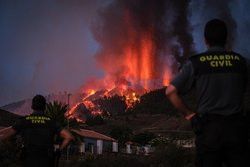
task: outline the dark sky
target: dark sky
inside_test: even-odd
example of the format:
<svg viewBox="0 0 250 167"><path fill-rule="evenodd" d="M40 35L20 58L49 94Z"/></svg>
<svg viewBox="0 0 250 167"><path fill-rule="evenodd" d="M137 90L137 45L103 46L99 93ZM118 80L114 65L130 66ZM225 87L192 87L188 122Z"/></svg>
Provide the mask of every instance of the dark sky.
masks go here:
<svg viewBox="0 0 250 167"><path fill-rule="evenodd" d="M98 47L89 30L91 25L92 19L96 17L96 11L103 3L99 0L75 0L77 1L61 0L56 1L54 0L0 0L0 78L0 106L4 104L32 96L37 93L46 94L51 92L68 91L74 91L82 85L87 77L96 76L101 76L101 72L96 69L94 55Z"/></svg>
<svg viewBox="0 0 250 167"><path fill-rule="evenodd" d="M97 10L109 4L111 0L14 0L0 0L0 106L15 101L30 97L38 93L45 94L62 91L74 92L85 82L87 77L94 77L101 78L104 73L96 67L95 54L99 47L92 35L90 29L97 16ZM250 0L224 0L226 4L227 9L236 23L235 50L250 58L250 51L249 47L250 39ZM190 21L193 29L192 33L194 40L194 46L197 51L201 51L205 49L202 37L203 30L205 22L215 17L220 14L220 10L226 8L217 4L215 0L192 0L190 6Z"/></svg>
<svg viewBox="0 0 250 167"><path fill-rule="evenodd" d="M194 45L197 51L201 51L205 49L205 47L202 36L205 23L209 20L216 17L221 18L228 20L234 21L236 25L235 26L235 39L233 47L234 50L239 52L246 57L250 58L250 49L249 45L250 41L250 0L192 0L190 7L190 20L193 27L193 33ZM233 17L230 20L229 17Z"/></svg>

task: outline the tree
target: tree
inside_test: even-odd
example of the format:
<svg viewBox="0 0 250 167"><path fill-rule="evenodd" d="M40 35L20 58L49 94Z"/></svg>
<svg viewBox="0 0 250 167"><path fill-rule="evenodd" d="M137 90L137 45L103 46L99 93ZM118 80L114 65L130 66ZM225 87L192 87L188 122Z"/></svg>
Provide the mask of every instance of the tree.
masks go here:
<svg viewBox="0 0 250 167"><path fill-rule="evenodd" d="M100 125L104 124L104 120L103 120L102 116L98 115L99 116L92 116L87 118L86 123L87 125L92 126L96 125Z"/></svg>
<svg viewBox="0 0 250 167"><path fill-rule="evenodd" d="M57 101L55 101L47 103L47 107L46 114L53 119L58 123L63 126L67 126L67 118L66 120L65 115L68 110L68 105L65 104Z"/></svg>
<svg viewBox="0 0 250 167"><path fill-rule="evenodd" d="M171 144L169 143L173 143L173 142L170 138L166 137L159 136L155 138L150 141L149 140L149 144L151 144L153 146L161 146L159 147L166 145Z"/></svg>
<svg viewBox="0 0 250 167"><path fill-rule="evenodd" d="M131 113L146 113L153 114L162 113L171 116L175 116L178 112L173 108L171 104L167 98L165 94L165 89L167 88L162 88L164 89L160 89L156 90L146 93L140 97L140 102L135 105L131 110Z"/></svg>
<svg viewBox="0 0 250 167"><path fill-rule="evenodd" d="M143 132L138 134L137 134L133 137L133 141L142 145L146 145L147 144L152 140L157 137L156 136L154 133L146 131Z"/></svg>
<svg viewBox="0 0 250 167"><path fill-rule="evenodd" d="M68 120L65 116L68 110L68 105L65 104L61 102L55 101L47 103L47 107L46 114L53 119L62 126L65 127L67 126L69 120L69 126L70 128L79 129L79 123L75 120L77 119L71 118Z"/></svg>
<svg viewBox="0 0 250 167"><path fill-rule="evenodd" d="M122 144L122 145L126 143L124 142L126 142L132 139L133 135L132 129L126 126L119 126L115 127L111 130L110 135L114 138L118 140L118 142Z"/></svg>
<svg viewBox="0 0 250 167"><path fill-rule="evenodd" d="M61 126L66 128L69 122L69 127L75 129L79 129L80 127L80 126L76 119L72 118L73 119L68 119L65 117L66 113L68 110L68 105L65 104L57 101L53 101L48 103L47 104L46 114L54 120ZM80 142L81 141L77 134L76 133L72 133L76 141ZM55 141L59 142L61 140L57 135Z"/></svg>
<svg viewBox="0 0 250 167"><path fill-rule="evenodd" d="M103 111L104 115L109 116L114 116L125 113L127 106L125 101L123 97L122 96L114 95L115 96L107 97L105 95L105 97L95 100L94 103L99 106L101 107L99 108Z"/></svg>

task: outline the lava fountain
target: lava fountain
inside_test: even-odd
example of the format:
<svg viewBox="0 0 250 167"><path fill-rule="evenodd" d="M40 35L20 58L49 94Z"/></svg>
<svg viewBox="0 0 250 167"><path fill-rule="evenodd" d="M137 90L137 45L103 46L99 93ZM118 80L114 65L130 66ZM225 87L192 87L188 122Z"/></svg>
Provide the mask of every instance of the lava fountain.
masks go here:
<svg viewBox="0 0 250 167"><path fill-rule="evenodd" d="M67 116L72 116L78 105L84 104L87 109L91 110L93 114L102 114L101 110L92 101L105 96L111 96L118 95L124 97L128 108L133 107L133 104L140 101L140 96L145 93L168 85L173 75L178 64L176 60L185 59L187 52L191 50L191 36L187 30L187 16L184 9L188 8L188 1L184 3L172 2L171 3L165 0L118 0L113 2L99 12L99 17L93 27L93 34L100 47L96 57L98 65L102 68L106 76L102 79L89 79L86 84L82 87L82 91L85 95L82 100L74 105L69 112ZM180 35L173 26L183 26L183 31Z"/></svg>

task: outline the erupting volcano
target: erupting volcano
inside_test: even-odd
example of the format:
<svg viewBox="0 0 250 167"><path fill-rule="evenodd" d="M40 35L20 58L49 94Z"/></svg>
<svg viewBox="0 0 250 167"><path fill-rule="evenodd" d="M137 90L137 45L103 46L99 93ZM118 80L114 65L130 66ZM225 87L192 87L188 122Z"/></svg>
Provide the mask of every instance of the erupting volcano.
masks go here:
<svg viewBox="0 0 250 167"><path fill-rule="evenodd" d="M93 27L93 34L100 47L96 56L98 64L105 73L104 79L89 79L87 83L82 87L83 97L81 101L76 103L71 109L68 114L73 117L75 112L80 105L84 105L94 115L102 114L102 109L93 102L99 98L109 97L115 95L122 96L128 108L131 108L136 103L140 102L140 96L147 92L167 86L169 82L179 65L179 61L183 61L191 50L192 39L188 31L188 24L186 16L188 1L186 3L170 2L163 0L156 1L152 0L116 0L107 7L99 11L99 17ZM178 28L173 27L178 24ZM181 28L182 33L178 33Z"/></svg>

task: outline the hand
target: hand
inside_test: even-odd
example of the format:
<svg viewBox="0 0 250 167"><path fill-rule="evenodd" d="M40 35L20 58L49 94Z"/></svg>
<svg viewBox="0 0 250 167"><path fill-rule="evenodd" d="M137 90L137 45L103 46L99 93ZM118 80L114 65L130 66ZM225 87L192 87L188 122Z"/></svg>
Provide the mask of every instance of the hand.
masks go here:
<svg viewBox="0 0 250 167"><path fill-rule="evenodd" d="M192 116L190 120L191 124L191 126L195 134L198 135L202 133L203 126L203 122L201 117L198 115L196 114Z"/></svg>
<svg viewBox="0 0 250 167"><path fill-rule="evenodd" d="M192 114L187 114L185 117L186 120L190 121L196 114L197 113L190 113Z"/></svg>

